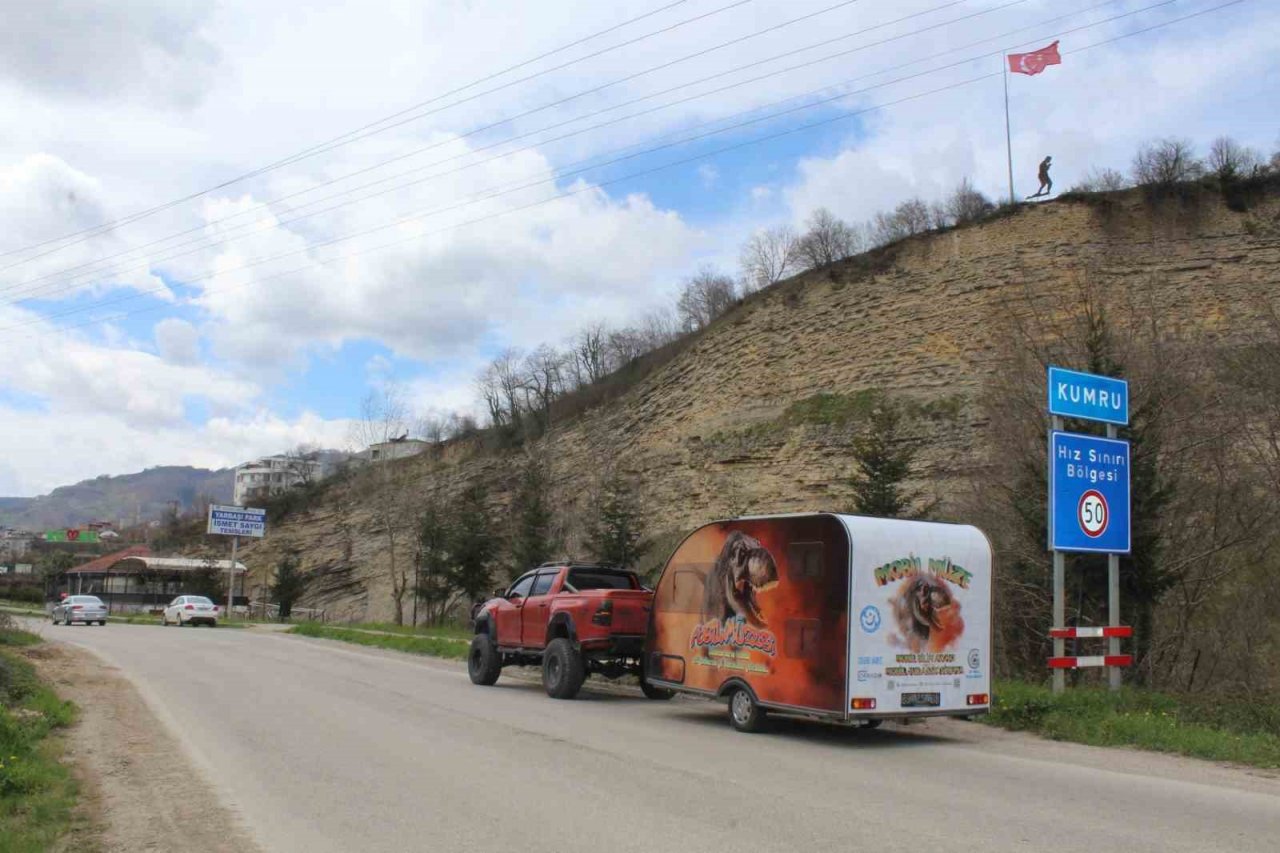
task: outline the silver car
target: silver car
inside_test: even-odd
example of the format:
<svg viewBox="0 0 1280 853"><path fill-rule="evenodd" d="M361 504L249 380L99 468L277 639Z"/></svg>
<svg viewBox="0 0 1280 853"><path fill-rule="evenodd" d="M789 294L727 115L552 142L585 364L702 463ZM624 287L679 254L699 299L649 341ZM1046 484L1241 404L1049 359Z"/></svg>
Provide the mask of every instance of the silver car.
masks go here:
<svg viewBox="0 0 1280 853"><path fill-rule="evenodd" d="M53 624L61 623L68 626L75 622L82 622L90 625L95 623L106 626L108 614L106 605L96 596L88 595L72 595L63 599L52 609L51 616Z"/></svg>

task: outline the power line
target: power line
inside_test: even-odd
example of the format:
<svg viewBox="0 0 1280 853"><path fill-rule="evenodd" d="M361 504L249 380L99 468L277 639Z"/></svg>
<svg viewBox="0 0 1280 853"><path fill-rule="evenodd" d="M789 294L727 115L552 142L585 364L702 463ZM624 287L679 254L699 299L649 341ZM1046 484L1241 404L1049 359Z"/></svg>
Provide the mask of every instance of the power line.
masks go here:
<svg viewBox="0 0 1280 853"><path fill-rule="evenodd" d="M607 89L669 67L722 50L857 3L862 0L842 0L834 4L815 11L727 41L662 64L608 82L513 116L509 116L471 131L458 138L464 138L493 128ZM294 161L282 161L278 163L250 172L187 196L105 226L99 226L98 232L112 225L127 224L163 210L168 209L255 176L261 175ZM461 100L408 118L404 118L357 138L365 138L403 125L499 90L504 86L473 95ZM95 236L88 236L13 263L5 267L0 267L0 271L38 259ZM679 26L744 5L755 0L736 0L733 3L683 22ZM676 24L663 30L675 29ZM567 63L565 67L575 63ZM331 147L339 147L345 143ZM537 76L547 72L540 72ZM318 149L315 153L322 153Z"/></svg>
<svg viewBox="0 0 1280 853"><path fill-rule="evenodd" d="M292 161L302 154L318 153L323 146L332 144L354 133L359 133L426 105L448 97L599 37L683 4L689 0L675 1L503 69L472 81L466 84L315 146L282 159L226 180L218 184L166 203L91 227L16 249L0 253L2 258L88 234L92 236L115 227L130 223L266 172ZM736 0L730 4L660 29L574 61L579 62L671 31L747 4L754 0ZM521 83L574 63L568 63L522 79ZM32 260L49 253L42 253L26 260Z"/></svg>
<svg viewBox="0 0 1280 853"><path fill-rule="evenodd" d="M475 193L445 207L415 211L389 223L356 234L338 238L305 249L297 250L287 253L249 261L229 270L221 270L220 274L239 271L255 267L265 263L295 254L300 254L313 248L321 247L365 235L371 232L395 226L414 219L437 215L497 197L511 192L515 192L583 173L592 169L600 168L640 156L635 154L577 169L566 171L572 167L588 164L597 159L630 150L640 146L632 145L601 154L560 167L552 177L524 184L510 184L503 187L495 187ZM924 59L911 61L847 79L838 84L817 89L725 117L694 126L691 130L711 126L794 100L834 89L838 86L845 86L872 77L903 69L927 60L966 50L972 47L1000 40L1028 30L1040 28L1056 22L1112 4L1115 0L1106 1L1076 12L1044 20L1035 24L1017 28L995 36L991 36L934 54ZM1020 3L1025 0L1014 0L1006 5L991 8L920 29L856 47L784 69L724 87L720 89L692 96L624 117L614 121L620 121L701 97L767 78L776 74L805 67L823 61L852 54L869 48L878 46L927 31L992 12L1001 10ZM259 229L242 236L253 236L273 230L315 216L367 200L401 188L452 174L490 162L515 153L538 147L535 145L473 163L453 170L435 174L408 184L375 193L360 199L355 199L320 210L277 222L269 228ZM686 144L715 134L737 129L794 112L798 109L810 109L849 96L850 92L843 92L834 97L808 104L796 109L786 110L761 119L741 123L710 133L704 133L679 139L676 144ZM1169 5L1177 0L1163 0L1153 4L1059 32L1045 36L1047 38L1064 36L1087 29L1109 23L1154 9ZM116 271L116 274L150 268L152 264L174 259L186 256L222 245L230 241L231 236L227 235L221 239L210 242L191 250L151 260L146 263ZM47 286L28 291L15 298L13 302L37 297L48 298L62 292L87 284L88 280L69 283L65 286L46 293L40 292L47 290ZM890 81L882 85L890 85L894 83L903 82L928 74L934 73L971 62L981 57L971 57L961 61L916 74ZM644 149L639 154L653 153L674 146L670 143ZM906 20L902 18L869 28L860 32L865 32ZM549 140L544 140L543 144L576 135L575 132ZM199 238L188 243L202 243L206 238ZM616 122L606 122L593 127L602 127ZM13 285L8 288L0 288L0 292L17 286ZM339 197L346 193L337 193L332 198ZM646 96L636 100L645 100L651 96ZM581 133L594 128L585 128ZM318 200L309 204L318 203L323 200ZM937 7L934 11L946 7ZM839 40L845 37L839 37L834 40ZM373 182L371 186L381 182ZM222 221L235 217L227 217ZM239 228L250 227L246 225ZM198 278L193 281L203 280ZM448 159L459 159L456 157Z"/></svg>
<svg viewBox="0 0 1280 853"><path fill-rule="evenodd" d="M425 182L457 173L554 142L684 103L726 91L786 73L808 67L875 47L999 11L1027 2L1027 0L1012 0L1000 6L992 7L895 36L845 50L718 88L710 91L683 98L655 107L548 139L444 172L439 172L418 180L396 185L386 190L344 203L282 221L278 221L266 228L259 229L247 233L263 233L306 218L327 212ZM829 39L720 72L608 107L486 145L461 154L446 158L390 176L304 203L303 208L406 177L436 166L455 161L514 141L585 120L634 104L643 102L672 92L687 91L689 87L763 65L840 41L887 27L921 16L934 13L964 3L969 0L952 0L939 6ZM374 165L322 183L316 186L261 203L248 210L235 213L142 245L93 261L40 276L0 288L0 294L68 274L74 274L75 279L84 276L95 277L109 273L116 265L111 265L90 271L76 272L103 262L134 253L197 232L203 231L213 226L239 218L255 211L265 209L272 205L307 194L362 173L379 168L386 163ZM151 266L155 264L194 253L185 252L179 254L146 259L145 263L138 266L114 270L114 275ZM204 242L204 248L212 248L226 242L230 235L219 235L220 239L210 242L208 236L202 236L169 248L175 249ZM38 287L14 296L14 300L31 298L46 288ZM419 153L448 143L438 143L412 153ZM394 162L409 155L401 155L385 163ZM255 226L271 220L265 219L251 225ZM236 230L251 227L247 224L243 226L237 226ZM85 282L78 282L69 286L73 287ZM1108 4L1118 0L1107 0Z"/></svg>
<svg viewBox="0 0 1280 853"><path fill-rule="evenodd" d="M719 155L849 119L867 113L999 76L1003 71L979 76L864 109L842 113L838 115L699 154L575 190L563 192L551 197L422 234L401 238L324 261L313 261L304 266L217 290L223 291L262 283L309 270L319 266L326 266L384 249L520 212L588 192L594 192L602 188ZM1078 53L1208 14L1244 2L1244 0L1231 0L1229 2L1070 51L1064 53ZM7 331L92 309L134 300L150 293L145 291L119 298L2 328L0 332ZM348 239L404 223L398 222L340 239ZM65 330L93 324L102 321L93 320L59 328ZM167 306L157 306L123 314L122 317L160 309ZM935 70L940 70L984 58L984 54ZM921 76L917 75L868 88L866 91ZM261 260L267 262L298 253L292 252ZM307 249L321 248L338 241L329 241ZM851 93L846 93L838 97L848 97ZM212 290L204 290L205 295Z"/></svg>

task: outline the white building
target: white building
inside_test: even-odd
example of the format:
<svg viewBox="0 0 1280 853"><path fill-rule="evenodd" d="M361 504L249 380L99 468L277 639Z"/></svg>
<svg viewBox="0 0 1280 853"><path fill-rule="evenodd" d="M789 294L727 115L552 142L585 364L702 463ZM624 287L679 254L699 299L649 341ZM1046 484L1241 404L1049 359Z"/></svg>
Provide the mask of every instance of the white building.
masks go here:
<svg viewBox="0 0 1280 853"><path fill-rule="evenodd" d="M391 440L370 445L366 453L366 458L371 462L379 462L406 458L420 454L429 446L429 442L418 439L411 439L406 436L391 439Z"/></svg>
<svg viewBox="0 0 1280 853"><path fill-rule="evenodd" d="M235 471L233 503L243 507L247 501L277 494L293 487L320 479L322 475L322 463L316 460L280 455L266 457L238 465Z"/></svg>

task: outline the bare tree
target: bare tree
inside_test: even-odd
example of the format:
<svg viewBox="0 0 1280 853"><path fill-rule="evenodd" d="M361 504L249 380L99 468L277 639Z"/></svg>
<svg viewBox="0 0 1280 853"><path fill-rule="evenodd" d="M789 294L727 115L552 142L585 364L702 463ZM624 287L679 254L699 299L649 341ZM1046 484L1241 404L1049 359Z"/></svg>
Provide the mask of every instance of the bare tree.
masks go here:
<svg viewBox="0 0 1280 853"><path fill-rule="evenodd" d="M320 448L313 444L301 443L285 454L286 461L285 468L289 481L288 485L306 487L311 486L320 476Z"/></svg>
<svg viewBox="0 0 1280 853"><path fill-rule="evenodd" d="M749 291L757 290L775 283L793 273L799 260L798 247L799 239L794 230L787 225L755 232L743 248L740 261L744 286Z"/></svg>
<svg viewBox="0 0 1280 853"><path fill-rule="evenodd" d="M518 349L508 348L496 357L477 378L477 388L488 411L490 422L495 427L520 427L523 407L527 399L527 386L522 357Z"/></svg>
<svg viewBox="0 0 1280 853"><path fill-rule="evenodd" d="M945 203L945 208L948 218L957 225L963 225L978 221L987 216L994 208L992 201L974 187L970 179L966 176L955 189Z"/></svg>
<svg viewBox="0 0 1280 853"><path fill-rule="evenodd" d="M362 498L385 539L387 567L396 624L404 624L404 597L411 587L408 561L397 559L401 531L409 522L403 492L405 488L405 466L393 458L370 467L362 481ZM363 401L361 418L353 424L352 433L358 447L366 448L406 435L411 418L407 404L398 385L388 385L378 391L371 391Z"/></svg>
<svg viewBox="0 0 1280 853"><path fill-rule="evenodd" d="M806 231L799 241L797 251L801 264L810 269L841 261L861 251L861 238L856 230L825 208L818 208L806 222Z"/></svg>
<svg viewBox="0 0 1280 853"><path fill-rule="evenodd" d="M1222 180L1254 176L1262 170L1263 161L1261 155L1253 149L1242 145L1226 135L1213 140L1210 150L1207 163L1209 170Z"/></svg>
<svg viewBox="0 0 1280 853"><path fill-rule="evenodd" d="M899 204L892 213L886 214L882 212L877 214L874 221L873 230L875 242L881 246L929 230L932 218L929 207L924 201L918 198L913 198Z"/></svg>
<svg viewBox="0 0 1280 853"><path fill-rule="evenodd" d="M606 347L610 335L603 323L596 322L579 331L572 343L572 354L571 369L579 386L596 383L607 374Z"/></svg>
<svg viewBox="0 0 1280 853"><path fill-rule="evenodd" d="M529 410L535 414L544 429L549 429L551 425L551 407L554 400L563 390L563 369L567 358L548 344L543 344L527 356L524 361L524 378L523 382Z"/></svg>
<svg viewBox="0 0 1280 853"><path fill-rule="evenodd" d="M1072 192L1088 193L1118 191L1130 186L1128 179L1119 171L1108 168L1093 168L1075 185L1071 188Z"/></svg>
<svg viewBox="0 0 1280 853"><path fill-rule="evenodd" d="M617 370L643 355L650 349L649 343L643 331L634 327L611 331L606 342L605 362L610 372Z"/></svg>
<svg viewBox="0 0 1280 853"><path fill-rule="evenodd" d="M697 273L686 281L677 306L682 325L688 332L705 328L730 309L737 299L737 288L732 278L718 271L713 266L703 266Z"/></svg>
<svg viewBox="0 0 1280 853"><path fill-rule="evenodd" d="M1148 186L1165 187L1202 177L1205 165L1196 156L1192 144L1186 140L1170 137L1145 144L1134 158L1133 175L1136 184Z"/></svg>

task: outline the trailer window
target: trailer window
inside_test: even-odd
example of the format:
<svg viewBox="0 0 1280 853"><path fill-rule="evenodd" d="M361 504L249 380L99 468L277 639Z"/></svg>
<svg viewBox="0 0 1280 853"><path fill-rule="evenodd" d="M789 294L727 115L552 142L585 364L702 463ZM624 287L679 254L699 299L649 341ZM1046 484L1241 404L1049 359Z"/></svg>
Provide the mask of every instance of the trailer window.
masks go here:
<svg viewBox="0 0 1280 853"><path fill-rule="evenodd" d="M704 595L705 580L713 568L714 563L686 563L671 566L664 576L659 586L657 607L666 612L677 613L701 613Z"/></svg>
<svg viewBox="0 0 1280 853"><path fill-rule="evenodd" d="M820 580L825 574L824 559L825 543L818 541L793 542L788 545L787 554L789 576L794 580Z"/></svg>
<svg viewBox="0 0 1280 853"><path fill-rule="evenodd" d="M817 620L789 619L785 624L784 641L784 652L787 657L796 658L814 658L818 656L821 622Z"/></svg>

